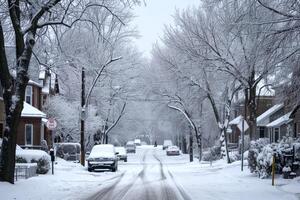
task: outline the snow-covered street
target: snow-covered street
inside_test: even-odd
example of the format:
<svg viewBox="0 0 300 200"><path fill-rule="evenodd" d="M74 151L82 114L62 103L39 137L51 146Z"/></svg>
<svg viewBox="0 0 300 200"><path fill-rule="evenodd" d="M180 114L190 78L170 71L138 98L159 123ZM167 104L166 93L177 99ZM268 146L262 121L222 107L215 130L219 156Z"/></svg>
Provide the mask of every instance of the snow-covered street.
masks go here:
<svg viewBox="0 0 300 200"><path fill-rule="evenodd" d="M137 149L136 154L128 154L128 162L119 161L119 169L116 173L112 172L88 172L86 168L82 167L77 163L67 162L63 160L58 160L58 164L55 167L55 175L51 175L51 172L45 175L41 175L25 180L19 180L13 185L6 183L0 183L1 199L33 200L44 199L70 199L133 200L156 200L161 199L166 200L185 199L183 200L196 199L219 199L217 200L228 199L232 200L239 199L258 199L287 200L300 199L300 179L289 180L285 180L281 178L276 178L276 186L271 186L271 179L266 179L262 180L251 174L246 167L244 173L240 172L240 166L238 162L228 165L222 160L215 162L211 167L209 163L203 163L199 164L197 160L192 163L188 163L188 155L172 156L167 156L160 146L155 148L152 146L142 146Z"/></svg>

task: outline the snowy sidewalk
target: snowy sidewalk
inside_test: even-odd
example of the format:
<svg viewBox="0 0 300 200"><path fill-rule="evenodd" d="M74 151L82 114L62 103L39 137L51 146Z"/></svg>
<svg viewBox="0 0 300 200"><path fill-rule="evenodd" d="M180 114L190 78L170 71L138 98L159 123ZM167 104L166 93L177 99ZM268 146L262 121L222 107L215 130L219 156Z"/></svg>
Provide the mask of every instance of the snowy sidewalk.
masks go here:
<svg viewBox="0 0 300 200"><path fill-rule="evenodd" d="M248 200L265 200L269 199L276 200L300 200L300 178L292 180L287 180L277 177L275 181L275 186L271 186L271 179L260 179L255 175L250 173L247 167L244 168L244 172L240 172L240 162L236 162L229 165L222 160L215 162L212 167L208 164L199 164L197 161L180 166L170 165L167 168L174 177L177 183L179 183L193 199L218 200L241 200L239 199Z"/></svg>

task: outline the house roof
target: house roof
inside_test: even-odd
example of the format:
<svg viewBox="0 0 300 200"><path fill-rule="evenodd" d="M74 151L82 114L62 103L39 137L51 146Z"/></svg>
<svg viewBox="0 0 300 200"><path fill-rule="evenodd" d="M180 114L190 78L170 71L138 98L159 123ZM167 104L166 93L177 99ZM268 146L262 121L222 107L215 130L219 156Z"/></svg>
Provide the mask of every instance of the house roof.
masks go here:
<svg viewBox="0 0 300 200"><path fill-rule="evenodd" d="M42 85L32 80L30 80L29 79L28 84L37 86L41 88L42 88Z"/></svg>
<svg viewBox="0 0 300 200"><path fill-rule="evenodd" d="M240 120L241 122L242 117L240 114L239 116L235 118L229 122L229 125L235 125L239 124Z"/></svg>
<svg viewBox="0 0 300 200"><path fill-rule="evenodd" d="M258 116L256 120L257 120L257 125L260 126L265 126L270 122L265 120L270 116L275 113L282 108L283 108L284 104L277 104L273 106L259 116Z"/></svg>
<svg viewBox="0 0 300 200"><path fill-rule="evenodd" d="M300 107L300 105L296 105L298 106L295 106L293 110L291 112L290 118L294 118L296 113Z"/></svg>
<svg viewBox="0 0 300 200"><path fill-rule="evenodd" d="M266 127L270 127L268 128L275 127L279 127L283 125L283 124L287 124L293 120L289 118L292 112L290 112L284 115L272 122L266 125Z"/></svg>
<svg viewBox="0 0 300 200"><path fill-rule="evenodd" d="M21 117L30 117L45 118L46 116L47 115L38 109L25 102L24 101L23 107L22 114L21 112Z"/></svg>

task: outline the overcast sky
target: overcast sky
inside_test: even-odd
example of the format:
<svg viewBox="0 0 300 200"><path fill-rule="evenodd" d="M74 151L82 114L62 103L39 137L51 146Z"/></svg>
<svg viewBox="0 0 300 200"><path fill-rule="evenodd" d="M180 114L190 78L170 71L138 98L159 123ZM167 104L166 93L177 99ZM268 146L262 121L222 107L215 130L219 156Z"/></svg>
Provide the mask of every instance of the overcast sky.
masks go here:
<svg viewBox="0 0 300 200"><path fill-rule="evenodd" d="M156 42L163 33L164 24L171 24L173 21L172 15L174 14L176 8L180 9L195 5L195 7L199 5L200 0L146 0L146 6L137 7L135 10L136 17L134 21L134 25L137 26L139 32L142 38L136 39L136 43L139 49L148 57L152 54L150 54L152 48L152 44Z"/></svg>

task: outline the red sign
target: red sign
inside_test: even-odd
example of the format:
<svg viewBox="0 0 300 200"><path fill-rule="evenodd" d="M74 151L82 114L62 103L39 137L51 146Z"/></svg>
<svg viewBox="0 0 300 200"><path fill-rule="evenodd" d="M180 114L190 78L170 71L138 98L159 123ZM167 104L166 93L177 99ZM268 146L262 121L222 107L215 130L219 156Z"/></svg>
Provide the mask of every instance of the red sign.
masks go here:
<svg viewBox="0 0 300 200"><path fill-rule="evenodd" d="M55 119L53 118L49 118L46 125L48 129L52 130L56 128L57 127L57 123Z"/></svg>

